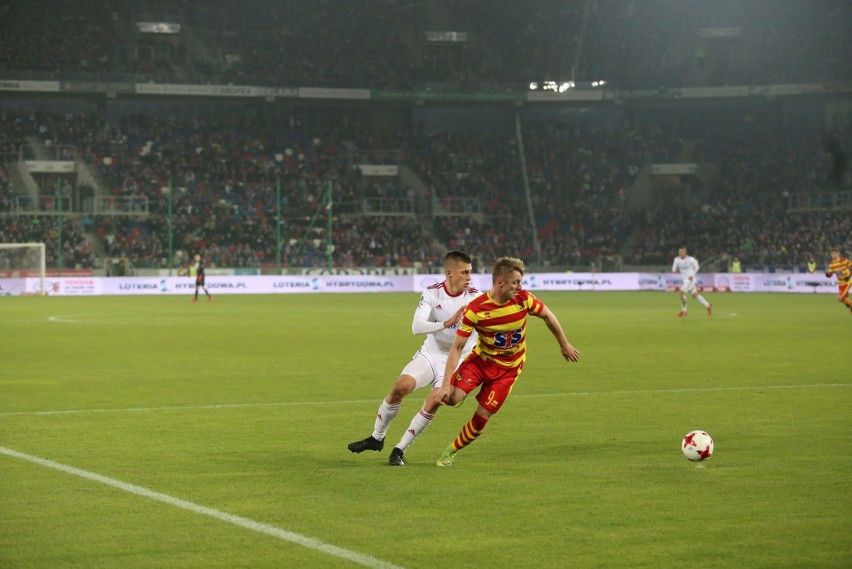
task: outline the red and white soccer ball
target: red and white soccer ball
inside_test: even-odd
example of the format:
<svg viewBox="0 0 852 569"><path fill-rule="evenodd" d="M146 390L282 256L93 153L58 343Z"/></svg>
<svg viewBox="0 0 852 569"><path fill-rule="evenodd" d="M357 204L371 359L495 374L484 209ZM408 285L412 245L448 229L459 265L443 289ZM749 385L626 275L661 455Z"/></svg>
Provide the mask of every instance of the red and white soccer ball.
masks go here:
<svg viewBox="0 0 852 569"><path fill-rule="evenodd" d="M714 442L711 436L707 432L699 430L693 430L683 437L682 444L682 451L685 457L690 461L697 462L705 460L711 457L714 451Z"/></svg>

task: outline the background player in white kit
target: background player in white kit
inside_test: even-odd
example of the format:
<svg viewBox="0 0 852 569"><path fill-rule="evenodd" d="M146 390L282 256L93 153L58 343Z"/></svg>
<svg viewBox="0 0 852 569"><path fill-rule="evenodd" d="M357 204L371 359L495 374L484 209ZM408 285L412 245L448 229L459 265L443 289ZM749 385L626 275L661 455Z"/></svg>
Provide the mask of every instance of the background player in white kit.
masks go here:
<svg viewBox="0 0 852 569"><path fill-rule="evenodd" d="M381 451L389 425L397 415L403 399L415 390L431 385L433 392L441 386L448 353L453 344L463 311L467 304L482 293L476 289L469 286L472 274L471 257L460 251L450 251L444 258L445 280L429 287L422 294L412 322L412 331L415 335L426 334L427 338L403 370L392 388L379 407L372 435L348 445L348 449L355 454L366 450ZM390 465L399 466L405 465L404 452L431 423L435 413L440 406L433 397L427 397L421 409L413 418L409 427L391 453L389 459ZM468 339L461 361L470 353L477 341Z"/></svg>
<svg viewBox="0 0 852 569"><path fill-rule="evenodd" d="M679 289L681 301L681 310L677 316L682 317L687 316L687 299L686 295L690 294L704 306L707 310L708 315L712 315L712 306L698 291L696 287L696 276L699 269L699 265L696 259L691 256L687 255L687 250L685 246L681 246L678 251L678 255L674 260L672 267L672 273L679 272L683 279L683 286Z"/></svg>

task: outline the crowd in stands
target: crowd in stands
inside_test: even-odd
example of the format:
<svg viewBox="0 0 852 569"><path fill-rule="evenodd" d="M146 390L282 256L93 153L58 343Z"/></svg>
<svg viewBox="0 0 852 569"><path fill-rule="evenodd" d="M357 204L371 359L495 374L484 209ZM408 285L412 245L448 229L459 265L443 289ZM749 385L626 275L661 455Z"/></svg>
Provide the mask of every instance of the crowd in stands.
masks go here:
<svg viewBox="0 0 852 569"><path fill-rule="evenodd" d="M14 206L15 197L14 188L13 188L7 172L1 162L0 164L0 212L6 212L11 211Z"/></svg>
<svg viewBox="0 0 852 569"><path fill-rule="evenodd" d="M57 246L58 232L53 216L12 216L23 201L53 199L57 180L44 178L41 196L31 196L13 183L12 162L29 136L38 137L46 147L74 147L78 159L91 166L108 198L128 203L129 216L69 217L63 224L63 264L94 266L96 249L107 256L127 257L138 267L168 267L168 212L172 212L172 246L180 262L203 249L214 266L257 267L282 262L289 266L325 266L331 237L333 262L339 266L436 265L445 247L469 249L485 265L501 254L538 257L554 266L586 267L620 255L628 265L665 265L683 242L702 259L740 258L747 265L801 264L808 255L818 256L830 241L849 241L849 219L841 213L792 212L791 193L850 190L844 169L828 165L824 127L784 123L765 115L717 121L699 116L694 123L642 121L609 128L536 119L524 124L524 165L516 137L457 132L437 134L361 132L354 135L246 119L238 127L209 120L146 115L110 120L100 112L55 113L2 110L0 114L0 209L3 240L36 239ZM509 0L314 0L250 0L238 3L177 0L101 0L80 4L56 0L8 0L0 8L0 39L0 75L123 81L119 73L140 81L398 89L515 89L546 78L606 79L615 88L655 89L661 86L776 84L851 80L852 9L831 0L721 0L709 3L619 0L530 0L521 7ZM629 208L630 190L643 166L674 160L717 165L711 178L685 177L677 187L657 188L657 202L640 214ZM376 151L392 148L426 188L423 196L394 179L365 178L353 165L351 147ZM134 24L144 20L178 22L184 31L176 36L141 34ZM425 31L467 32L466 43L426 42ZM852 120L845 120L831 132L840 149L852 149ZM81 208L84 189L62 184L62 191ZM432 227L424 230L423 215L433 214ZM389 208L374 205L389 198L396 200ZM333 216L332 235L328 235L327 212Z"/></svg>
<svg viewBox="0 0 852 569"><path fill-rule="evenodd" d="M812 127L757 121L748 116L743 122L718 125L715 130L705 129L698 150L702 159L718 163L718 174L712 186L690 203L670 201L657 204L642 220L628 261L633 264L665 264L680 243L689 242L706 259L724 259L735 256L748 265L803 265L810 254L817 258L825 256L828 245L852 242L852 218L847 211L827 212L798 212L790 208L792 194L850 190L852 186L833 172L832 156L824 150L825 134ZM852 125L844 125L833 133L848 149L852 144Z"/></svg>
<svg viewBox="0 0 852 569"><path fill-rule="evenodd" d="M555 265L589 265L602 257L618 255L622 246L635 227L634 214L628 210L626 194L641 168L652 163L668 163L677 161L682 142L675 133L665 132L658 128L598 130L572 125L534 124L528 126L527 131L534 134L525 137L528 176L539 239L542 244L542 256Z"/></svg>
<svg viewBox="0 0 852 569"><path fill-rule="evenodd" d="M34 113L28 132L37 132L44 143L74 145L83 159L94 166L114 197L147 205L148 216L95 215L91 228L101 243L106 257L127 257L137 268L168 266L168 215L172 213L172 247L184 261L196 251L205 251L212 266L261 267L278 263L277 197L280 191L282 250L279 257L285 266L323 266L327 264L327 219L329 187L334 218L332 241L334 263L343 266L403 265L439 256L414 218L352 216L361 209L361 199L372 195L387 197L391 189L367 183L350 164L344 146L337 140L305 136L294 130L285 132L256 126L236 130L207 124L203 121L133 117L114 125L95 115Z"/></svg>
<svg viewBox="0 0 852 569"><path fill-rule="evenodd" d="M458 89L522 88L531 81L605 80L620 89L742 84L780 84L849 80L852 76L849 54L852 16L845 3L832 0L769 0L697 2L614 0L529 0L522 5L510 0L311 0L249 0L242 2L217 2L100 0L83 4L54 0L11 0L0 6L0 20L15 24L0 27L0 73L46 74L52 79L69 78L142 81L289 86L405 89L441 86ZM135 29L136 22L157 19L182 25L181 34L144 34ZM426 41L426 32L465 32L468 40L457 44Z"/></svg>
<svg viewBox="0 0 852 569"><path fill-rule="evenodd" d="M787 211L790 193L836 189L826 174L831 157L825 153L822 130L806 124L779 124L761 116L694 125L596 128L581 123L531 121L524 127L524 156L530 196L526 197L517 141L498 136L457 133L374 135L348 144L328 134L254 124L232 129L198 120L136 116L111 124L98 114L64 115L23 112L2 115L17 135L37 133L45 143L76 146L79 156L98 170L111 197L147 201L147 215L85 217L79 230L69 230L62 246L70 264L91 266L94 254L83 232L96 235L104 257L128 257L136 267L168 267L168 224L171 211L173 263L182 263L203 250L212 266L249 267L271 266L326 267L331 236L333 263L337 266L435 265L446 247L467 249L486 265L504 253L536 260L533 234L541 244L541 259L551 266L584 268L621 254L629 265L665 265L683 242L702 259L738 257L747 264L800 264L808 254L818 255L829 241L847 239L848 223L841 214L804 214ZM374 152L397 146L401 162L420 177L431 211L365 212L363 198L411 198L414 192L393 180L368 179L351 163L350 145ZM627 197L640 170L649 164L686 160L715 164L719 171L707 187L696 185L691 192L668 194L658 188L659 203L642 213L630 209ZM43 221L27 225L18 220L7 240L22 239L22 231L53 230ZM457 215L440 215L452 199L480 206ZM845 123L832 134L848 148L852 143L852 130ZM434 213L431 231L423 230L422 215ZM332 213L332 234L327 233L329 205ZM8 176L0 169L0 190ZM280 242L277 197L280 186Z"/></svg>
<svg viewBox="0 0 852 569"><path fill-rule="evenodd" d="M466 54L471 60L465 71L472 85L487 83L511 85L517 87L527 85L532 81L553 80L566 80L574 77L573 70L578 49L583 18L583 2L566 2L562 0L534 0L524 3L523 8L511 0L475 0L468 2L446 2L455 8L453 20L461 23L461 30L470 31L472 37L483 41L484 47Z"/></svg>
<svg viewBox="0 0 852 569"><path fill-rule="evenodd" d="M434 200L440 206L442 202L450 209L450 200L478 199L483 212L490 216L507 217L518 211L525 209L525 205L518 153L513 139L483 134L444 133L426 136L411 136L403 142L405 164L411 167L428 186L428 200Z"/></svg>
<svg viewBox="0 0 852 569"><path fill-rule="evenodd" d="M165 81L175 77L172 66L182 54L180 38L164 38L139 34L135 27L136 4L128 0L92 1L84 4L53 0L11 0L0 6L0 20L15 24L0 26L0 70L16 78L77 79L111 80L115 79L158 80Z"/></svg>
<svg viewBox="0 0 852 569"><path fill-rule="evenodd" d="M329 0L314 0L308 5L297 0L286 0L278 2L254 2L248 8L242 3L206 3L203 16L208 23L205 27L216 39L228 59L223 74L225 83L303 86L395 88L411 88L415 83L415 75L405 42L405 35L417 20L416 2L407 1L394 3L370 0L351 0L344 2Z"/></svg>
<svg viewBox="0 0 852 569"><path fill-rule="evenodd" d="M9 174L6 170L5 163L10 163L17 159L20 147L23 142L23 125L17 114L4 112L0 112L0 212L6 212L11 211L18 194L11 181Z"/></svg>
<svg viewBox="0 0 852 569"><path fill-rule="evenodd" d="M782 84L848 80L852 75L852 64L849 57L852 12L845 5L828 0L751 0L747 2L723 1L701 3L664 1L639 3L628 0L595 0L584 41L580 76L587 80L604 79L623 89L655 89L659 87Z"/></svg>
<svg viewBox="0 0 852 569"><path fill-rule="evenodd" d="M59 261L57 254L60 238L62 245L62 268L92 269L98 264L95 248L86 235L83 228L79 223L64 221L60 229L57 216L21 216L7 215L0 217L0 243L22 243L41 242L45 244L46 265L51 268L57 268Z"/></svg>
<svg viewBox="0 0 852 569"><path fill-rule="evenodd" d="M24 113L0 112L0 155L5 160L9 160L17 157L21 146L24 142L24 135L36 132L27 128L28 117Z"/></svg>

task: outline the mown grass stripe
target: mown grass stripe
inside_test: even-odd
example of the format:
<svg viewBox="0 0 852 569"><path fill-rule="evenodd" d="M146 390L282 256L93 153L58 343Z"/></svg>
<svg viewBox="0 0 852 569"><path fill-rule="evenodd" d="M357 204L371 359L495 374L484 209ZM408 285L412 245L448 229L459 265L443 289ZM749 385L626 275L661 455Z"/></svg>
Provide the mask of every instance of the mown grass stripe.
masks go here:
<svg viewBox="0 0 852 569"><path fill-rule="evenodd" d="M400 566L360 553L332 545L316 539L253 520L197 504L165 494L88 471L83 470L0 446L0 454L23 460L99 483L148 499L168 504L193 513L207 516L253 531L260 533L332 556L350 561L359 565L373 569L402 569Z"/></svg>

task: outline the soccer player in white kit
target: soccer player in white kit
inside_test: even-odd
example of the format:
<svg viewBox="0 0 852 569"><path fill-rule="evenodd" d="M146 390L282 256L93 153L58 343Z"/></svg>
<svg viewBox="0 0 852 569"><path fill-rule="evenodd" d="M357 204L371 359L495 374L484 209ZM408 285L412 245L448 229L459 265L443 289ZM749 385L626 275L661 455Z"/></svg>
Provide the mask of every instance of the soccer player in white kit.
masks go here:
<svg viewBox="0 0 852 569"><path fill-rule="evenodd" d="M379 406L372 435L348 445L348 449L355 454L366 450L381 451L389 425L397 415L404 398L414 391L430 385L433 391L441 387L447 358L454 341L464 308L472 300L482 293L470 285L472 274L471 257L460 251L450 251L445 255L444 262L445 280L429 287L422 294L412 322L412 331L414 335L427 334L423 344L404 368L391 390ZM427 397L422 407L412 420L408 428L389 456L389 463L394 466L405 465L404 452L431 423L440 404L436 402L434 397ZM476 342L475 338L467 343L461 361L470 353Z"/></svg>
<svg viewBox="0 0 852 569"><path fill-rule="evenodd" d="M686 295L690 294L706 308L708 315L712 315L712 306L698 291L696 287L696 276L700 266L694 257L687 255L687 250L685 246L681 246L678 251L678 255L674 260L672 267L672 273L679 272L683 279L683 284L679 290L681 301L681 310L677 317L685 317L687 314L687 299Z"/></svg>

